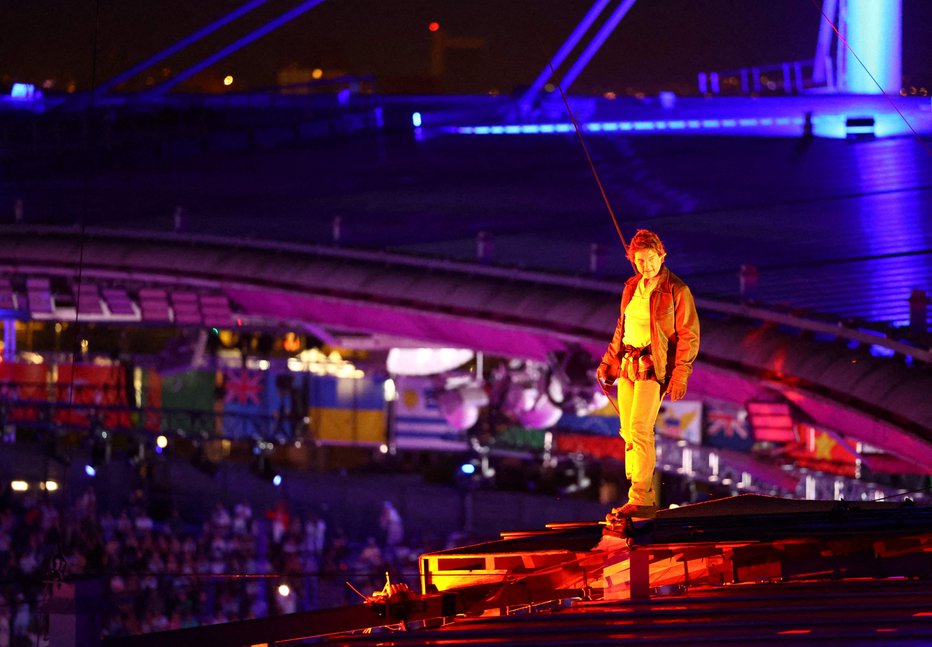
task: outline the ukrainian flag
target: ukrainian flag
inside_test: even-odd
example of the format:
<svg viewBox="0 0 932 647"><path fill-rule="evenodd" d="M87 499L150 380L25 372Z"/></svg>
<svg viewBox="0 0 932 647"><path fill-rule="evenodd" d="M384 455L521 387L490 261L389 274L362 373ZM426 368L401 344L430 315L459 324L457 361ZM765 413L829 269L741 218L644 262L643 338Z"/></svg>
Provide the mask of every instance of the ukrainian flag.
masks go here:
<svg viewBox="0 0 932 647"><path fill-rule="evenodd" d="M340 444L381 444L386 442L386 429L384 387L382 380L366 377L358 379L327 376L314 376L309 385L309 406L310 432L315 439L325 443Z"/></svg>

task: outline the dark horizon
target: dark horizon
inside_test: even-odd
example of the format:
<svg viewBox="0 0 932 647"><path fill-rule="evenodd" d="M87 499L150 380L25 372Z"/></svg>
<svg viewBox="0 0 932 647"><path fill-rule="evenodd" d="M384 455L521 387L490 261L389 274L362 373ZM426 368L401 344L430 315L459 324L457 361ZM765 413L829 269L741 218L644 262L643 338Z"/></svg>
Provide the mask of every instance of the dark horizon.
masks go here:
<svg viewBox="0 0 932 647"><path fill-rule="evenodd" d="M592 4L587 0L553 1L512 0L508 3L411 0L403 8L371 0L329 0L202 73L200 86L231 73L236 80L234 89L255 89L276 85L276 72L290 65L358 75L374 75L378 80L425 79L430 77L431 22L437 22L448 36L486 39L486 48L462 64L472 67L479 88L508 94L530 83ZM625 91L624 87L694 82L698 72L813 58L820 17L818 1L808 0L751 3L740 0L666 0L653 3L636 3L574 86L575 92ZM78 91L100 84L241 5L212 0L192 5L175 0L152 4L135 0L114 4L82 0L51 9L47 4L23 3L7 7L0 31L0 82L5 90L14 82L41 84L48 78L56 81L53 91L64 91L70 81ZM932 53L925 37L926 26L932 23L932 2L903 0L903 85L932 86ZM298 3L269 3L163 63L173 72L179 72Z"/></svg>

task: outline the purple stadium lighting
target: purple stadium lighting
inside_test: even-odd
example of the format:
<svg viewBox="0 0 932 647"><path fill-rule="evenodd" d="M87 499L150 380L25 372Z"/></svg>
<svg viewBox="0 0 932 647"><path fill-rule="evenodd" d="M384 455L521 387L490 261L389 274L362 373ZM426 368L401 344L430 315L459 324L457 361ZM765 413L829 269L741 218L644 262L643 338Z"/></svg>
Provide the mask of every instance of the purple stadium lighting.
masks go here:
<svg viewBox="0 0 932 647"><path fill-rule="evenodd" d="M190 68L152 89L151 93L160 94L167 91L230 55L287 23L325 1L323 0L306 0L296 7L271 21L204 59Z"/></svg>
<svg viewBox="0 0 932 647"><path fill-rule="evenodd" d="M625 0L611 15L599 30L595 36L560 82L563 91L567 92L580 74L634 4L636 0Z"/></svg>
<svg viewBox="0 0 932 647"><path fill-rule="evenodd" d="M167 48L118 75L109 81L99 86L95 91L95 95L102 95L122 83L130 79L156 64L216 31L226 25L267 2L269 0L252 0L242 6Z"/></svg>
<svg viewBox="0 0 932 647"><path fill-rule="evenodd" d="M604 10L610 0L597 0L547 65L541 72L521 98L520 103L522 110L526 110L530 108L533 102L555 69L559 67L596 19Z"/></svg>

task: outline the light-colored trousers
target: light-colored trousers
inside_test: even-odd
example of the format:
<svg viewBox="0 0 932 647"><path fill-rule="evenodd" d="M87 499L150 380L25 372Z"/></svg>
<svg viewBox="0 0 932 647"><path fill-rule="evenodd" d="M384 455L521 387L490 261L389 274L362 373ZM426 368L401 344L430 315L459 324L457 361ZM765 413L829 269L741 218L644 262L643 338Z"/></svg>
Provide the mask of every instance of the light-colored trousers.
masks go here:
<svg viewBox="0 0 932 647"><path fill-rule="evenodd" d="M659 503L653 490L653 474L656 457L654 429L661 402L660 383L652 379L633 382L621 376L617 382L618 401L620 416L620 433L625 442L625 465L626 475L631 483L628 495L628 502L637 505L655 506Z"/></svg>

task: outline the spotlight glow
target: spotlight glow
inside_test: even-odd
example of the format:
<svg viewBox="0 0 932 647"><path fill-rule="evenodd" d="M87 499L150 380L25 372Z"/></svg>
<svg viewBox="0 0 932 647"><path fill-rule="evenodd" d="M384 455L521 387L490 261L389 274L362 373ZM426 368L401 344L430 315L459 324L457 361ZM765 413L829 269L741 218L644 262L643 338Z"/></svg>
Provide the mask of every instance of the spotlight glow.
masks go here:
<svg viewBox="0 0 932 647"><path fill-rule="evenodd" d="M156 444L160 449L164 449L168 446L168 441L167 437L163 435L159 435L156 440Z"/></svg>
<svg viewBox="0 0 932 647"><path fill-rule="evenodd" d="M476 466L471 463L468 463L461 465L460 470L463 474L470 475L474 474L476 470Z"/></svg>
<svg viewBox="0 0 932 647"><path fill-rule="evenodd" d="M23 492L27 491L29 487L26 481L19 480L15 480L11 482L11 490L19 492Z"/></svg>
<svg viewBox="0 0 932 647"><path fill-rule="evenodd" d="M234 78L232 75L227 75L223 80L224 85L226 86L230 86L233 84Z"/></svg>
<svg viewBox="0 0 932 647"><path fill-rule="evenodd" d="M289 585L283 583L278 586L277 591L279 596L284 597L288 597L291 593Z"/></svg>
<svg viewBox="0 0 932 647"><path fill-rule="evenodd" d="M84 466L84 470L87 476L92 477L96 476L96 469L92 466L88 464Z"/></svg>
<svg viewBox="0 0 932 647"><path fill-rule="evenodd" d="M282 482L282 478L280 474L275 474L272 480L273 485L276 487L280 486Z"/></svg>
<svg viewBox="0 0 932 647"><path fill-rule="evenodd" d="M49 480L45 482L45 490L52 492L59 490L59 483L53 480Z"/></svg>

